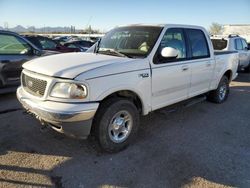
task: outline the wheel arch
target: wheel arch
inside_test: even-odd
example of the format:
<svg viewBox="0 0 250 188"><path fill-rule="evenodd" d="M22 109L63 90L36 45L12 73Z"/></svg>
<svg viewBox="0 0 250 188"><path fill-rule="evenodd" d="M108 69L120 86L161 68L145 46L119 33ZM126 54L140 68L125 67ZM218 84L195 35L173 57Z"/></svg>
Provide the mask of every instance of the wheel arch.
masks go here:
<svg viewBox="0 0 250 188"><path fill-rule="evenodd" d="M140 95L136 92L130 89L119 89L114 91L106 93L105 95L102 95L102 97L99 97L100 101L99 99L100 103L101 103L105 101L115 97L118 98L122 98L127 99L134 103L138 110L141 115L144 115L148 113L148 110L146 109L142 99L141 95Z"/></svg>
<svg viewBox="0 0 250 188"><path fill-rule="evenodd" d="M223 76L227 76L227 77L230 83L232 81L232 77L233 73L232 70L228 69L230 70L227 70L223 75Z"/></svg>

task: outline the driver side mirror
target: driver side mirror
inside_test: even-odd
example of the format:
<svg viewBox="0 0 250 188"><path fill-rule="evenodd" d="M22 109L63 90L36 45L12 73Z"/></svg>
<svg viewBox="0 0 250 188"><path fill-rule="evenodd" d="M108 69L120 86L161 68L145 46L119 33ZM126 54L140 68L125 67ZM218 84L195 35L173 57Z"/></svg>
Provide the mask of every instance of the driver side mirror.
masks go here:
<svg viewBox="0 0 250 188"><path fill-rule="evenodd" d="M161 56L165 58L169 58L167 59L172 58L170 59L174 58L178 58L177 57L179 53L178 50L174 49L176 48L168 47L164 47L161 51Z"/></svg>

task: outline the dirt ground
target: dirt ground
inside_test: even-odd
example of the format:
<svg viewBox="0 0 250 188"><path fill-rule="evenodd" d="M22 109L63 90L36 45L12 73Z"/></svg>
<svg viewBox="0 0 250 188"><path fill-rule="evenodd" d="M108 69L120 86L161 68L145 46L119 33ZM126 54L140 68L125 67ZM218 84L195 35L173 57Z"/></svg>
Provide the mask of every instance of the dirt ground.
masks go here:
<svg viewBox="0 0 250 188"><path fill-rule="evenodd" d="M71 187L75 188L102 187L204 187L250 187L250 74L241 73L237 79L231 85L231 92L227 102L220 105L203 101L184 108L178 108L171 112L167 107L152 113L148 116L142 118L139 133L135 143L122 152L115 154L107 154L99 152L94 146L91 139L83 141L69 138L51 130L41 132L37 120L24 114L14 94L0 95L0 187L62 187L66 188Z"/></svg>

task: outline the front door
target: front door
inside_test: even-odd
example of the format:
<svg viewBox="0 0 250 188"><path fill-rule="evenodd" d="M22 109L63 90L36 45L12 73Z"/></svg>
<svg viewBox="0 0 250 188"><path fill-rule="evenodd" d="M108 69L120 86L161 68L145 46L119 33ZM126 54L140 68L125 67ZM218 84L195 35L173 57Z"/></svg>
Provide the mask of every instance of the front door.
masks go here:
<svg viewBox="0 0 250 188"><path fill-rule="evenodd" d="M183 29L179 28L171 28L166 31L155 55L152 65L152 110L158 109L165 106L178 102L182 100L187 99L188 95L188 91L190 84L191 73L190 69L189 64L186 58L187 57L186 42ZM165 47L170 47L174 48L178 50L178 54L177 58L173 59L164 59L161 55L161 50Z"/></svg>

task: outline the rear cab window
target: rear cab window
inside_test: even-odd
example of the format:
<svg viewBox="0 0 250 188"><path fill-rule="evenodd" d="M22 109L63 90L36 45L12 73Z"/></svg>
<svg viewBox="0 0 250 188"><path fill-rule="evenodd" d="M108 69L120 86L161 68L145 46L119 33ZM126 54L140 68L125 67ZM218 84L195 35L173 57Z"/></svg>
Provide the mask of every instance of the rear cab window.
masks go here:
<svg viewBox="0 0 250 188"><path fill-rule="evenodd" d="M223 50L227 47L228 41L226 39L222 38L223 39L211 39L213 46L214 50Z"/></svg>

